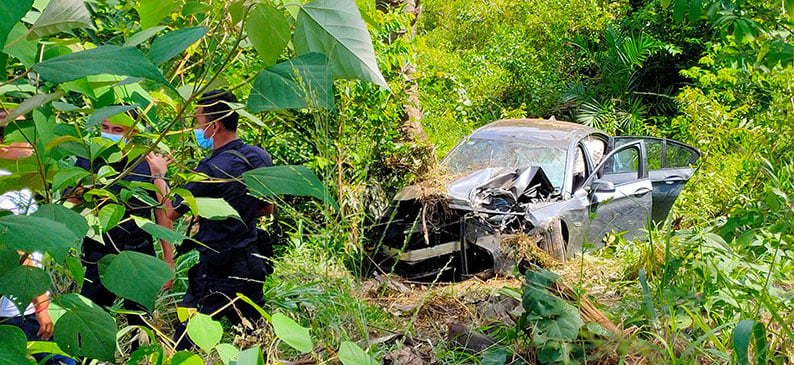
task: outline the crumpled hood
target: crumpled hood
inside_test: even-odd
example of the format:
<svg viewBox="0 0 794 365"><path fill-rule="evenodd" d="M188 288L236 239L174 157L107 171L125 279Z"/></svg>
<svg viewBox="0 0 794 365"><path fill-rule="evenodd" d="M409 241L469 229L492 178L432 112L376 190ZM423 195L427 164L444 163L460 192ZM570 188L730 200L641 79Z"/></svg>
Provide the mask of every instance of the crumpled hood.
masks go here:
<svg viewBox="0 0 794 365"><path fill-rule="evenodd" d="M446 195L454 204L478 207L487 202L492 196L499 195L510 197L513 202L520 202L524 196L532 195L532 197L548 197L554 192L554 188L541 168L536 166L521 169L498 167L478 170L454 180L447 185ZM415 186L409 186L402 190L395 196L395 200L405 200L418 198Z"/></svg>

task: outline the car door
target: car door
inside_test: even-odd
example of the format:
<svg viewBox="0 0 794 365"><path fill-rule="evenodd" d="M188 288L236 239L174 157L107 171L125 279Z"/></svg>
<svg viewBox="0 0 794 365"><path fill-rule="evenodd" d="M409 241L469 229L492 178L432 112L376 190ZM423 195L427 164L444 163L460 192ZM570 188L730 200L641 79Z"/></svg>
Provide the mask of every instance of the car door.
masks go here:
<svg viewBox="0 0 794 365"><path fill-rule="evenodd" d="M678 141L653 137L622 136L614 138L615 147L641 140L645 143L649 168L649 174L653 187L653 198L652 221L657 222L664 221L678 196L694 173L694 166L701 155L700 151L693 147Z"/></svg>
<svg viewBox="0 0 794 365"><path fill-rule="evenodd" d="M652 184L648 176L648 167L645 148L643 141L636 141L619 146L603 158L602 162L598 165L585 183L589 204L589 225L586 229L586 241L593 244L597 247L601 247L603 237L612 230L617 233L625 232L624 237L631 239L641 234L647 224L652 205Z"/></svg>

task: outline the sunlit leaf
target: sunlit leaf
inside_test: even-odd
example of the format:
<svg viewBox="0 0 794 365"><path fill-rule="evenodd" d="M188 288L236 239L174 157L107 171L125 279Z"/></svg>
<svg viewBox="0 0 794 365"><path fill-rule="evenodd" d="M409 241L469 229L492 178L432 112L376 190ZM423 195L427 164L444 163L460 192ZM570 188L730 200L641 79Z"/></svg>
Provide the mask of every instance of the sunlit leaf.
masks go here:
<svg viewBox="0 0 794 365"><path fill-rule="evenodd" d="M0 278L0 294L5 297L11 300L18 309L20 313L24 313L26 308L32 301L36 297L46 292L50 285L50 279L48 274L43 270L39 268L30 266L17 266L9 271Z"/></svg>
<svg viewBox="0 0 794 365"><path fill-rule="evenodd" d="M45 94L38 94L26 99L15 109L3 119L0 119L0 126L4 126L8 124L8 122L15 120L17 117L25 115L37 108L63 96L62 92L55 92L57 93Z"/></svg>
<svg viewBox="0 0 794 365"><path fill-rule="evenodd" d="M100 226L104 232L106 232L118 225L118 224L124 216L125 210L124 206L117 204L107 204L101 208L97 214Z"/></svg>
<svg viewBox="0 0 794 365"><path fill-rule="evenodd" d="M54 338L59 347L68 354L75 356L82 356L111 362L115 360L115 343L116 325L112 317L106 312L88 299L76 293L71 293L56 297L56 302L66 311L55 324Z"/></svg>
<svg viewBox="0 0 794 365"><path fill-rule="evenodd" d="M10 325L0 325L0 364L21 364L28 363L26 356L26 351L27 339L25 333L19 327Z"/></svg>
<svg viewBox="0 0 794 365"><path fill-rule="evenodd" d="M88 129L100 124L104 120L119 114L134 110L140 106L137 103L132 105L115 105L109 106L95 110L87 119L85 128Z"/></svg>
<svg viewBox="0 0 794 365"><path fill-rule="evenodd" d="M163 239L173 244L177 244L184 240L190 240L190 238L182 234L170 229L161 226L154 223L149 220L136 217L132 215L131 219L132 218L138 226L146 232L150 234L157 239Z"/></svg>
<svg viewBox="0 0 794 365"><path fill-rule="evenodd" d="M295 109L304 108L309 106L330 109L334 108L333 84L327 58L323 55L318 53L310 53L269 67L261 72L256 78L248 102L248 108L253 112L259 112L272 110Z"/></svg>
<svg viewBox="0 0 794 365"><path fill-rule="evenodd" d="M190 319L187 325L187 333L191 340L204 351L208 353L211 352L212 348L220 342L222 336L223 330L220 322L214 320L208 315L199 313Z"/></svg>
<svg viewBox="0 0 794 365"><path fill-rule="evenodd" d="M238 348L230 344L223 343L216 345L215 349L222 361L225 365L229 365L233 361L237 359L240 352Z"/></svg>
<svg viewBox="0 0 794 365"><path fill-rule="evenodd" d="M171 365L204 365L204 362L200 356L196 354L186 351L181 351L176 353L175 353L170 362Z"/></svg>
<svg viewBox="0 0 794 365"><path fill-rule="evenodd" d="M178 5L174 0L140 0L135 8L139 15L140 20L140 24L143 29L149 28L156 25L164 18L176 10Z"/></svg>
<svg viewBox="0 0 794 365"><path fill-rule="evenodd" d="M204 36L210 29L202 26L200 27L194 27L176 30L165 34L155 39L152 43L149 53L149 57L155 65L159 65L169 60L175 56L182 53L186 49Z"/></svg>
<svg viewBox="0 0 794 365"><path fill-rule="evenodd" d="M197 207L199 216L213 220L222 220L228 218L234 218L240 220L242 220L237 211L222 198L216 198L196 197L195 200Z"/></svg>
<svg viewBox="0 0 794 365"><path fill-rule="evenodd" d="M376 365L378 364L375 359L354 343L347 341L343 341L340 345L338 356L343 365Z"/></svg>
<svg viewBox="0 0 794 365"><path fill-rule="evenodd" d="M317 0L304 4L301 8L297 18L293 42L299 55L317 51L328 56L332 67L334 78L351 79L359 79L372 82L388 90L388 85L378 68L371 39L365 23L354 0Z"/></svg>
<svg viewBox="0 0 794 365"><path fill-rule="evenodd" d="M78 287L82 286L85 278L85 268L82 264L78 258L72 257L70 256L65 259L65 263L75 283Z"/></svg>
<svg viewBox="0 0 794 365"><path fill-rule="evenodd" d="M338 209L338 205L326 190L319 178L307 167L298 165L280 165L276 166L259 168L243 173L243 179L249 190L252 195L261 198L266 198L279 195L310 196L323 200Z"/></svg>
<svg viewBox="0 0 794 365"><path fill-rule="evenodd" d="M261 350L258 345L251 348L241 351L238 356L237 365L263 365L265 364L263 355Z"/></svg>
<svg viewBox="0 0 794 365"><path fill-rule="evenodd" d="M41 38L82 27L89 28L94 28L91 16L84 4L83 0L51 0L30 29L31 34L28 38Z"/></svg>
<svg viewBox="0 0 794 365"><path fill-rule="evenodd" d="M105 45L91 49L61 56L41 62L32 67L46 80L56 83L61 83L79 79L86 76L104 74L145 78L162 84L171 87L170 83L166 80L157 68L135 47L124 47Z"/></svg>
<svg viewBox="0 0 794 365"><path fill-rule="evenodd" d="M107 255L101 259L99 264L101 281L104 286L113 293L121 297L130 299L143 305L151 312L154 308L154 301L165 283L173 278L173 272L168 264L156 257L135 251L123 251L116 255Z"/></svg>
<svg viewBox="0 0 794 365"><path fill-rule="evenodd" d="M248 20L245 25L247 35L257 52L264 61L266 66L275 64L278 58L289 42L290 36L290 27L288 22L282 11L267 3L261 3L252 7L249 13Z"/></svg>
<svg viewBox="0 0 794 365"><path fill-rule="evenodd" d="M27 27L20 22L14 26L8 36L13 44L8 44L3 51L5 53L18 59L21 63L27 67L31 67L37 61L36 57L38 53L38 42L31 40L27 40L24 36L28 31Z"/></svg>
<svg viewBox="0 0 794 365"><path fill-rule="evenodd" d="M309 329L301 326L290 318L280 313L276 313L272 315L271 320L276 336L292 347L303 353L311 352L312 348L312 344Z"/></svg>
<svg viewBox="0 0 794 365"><path fill-rule="evenodd" d="M0 1L0 46L3 46L7 44L7 38L11 30L25 15L31 8L33 4L33 0L15 0L13 1Z"/></svg>

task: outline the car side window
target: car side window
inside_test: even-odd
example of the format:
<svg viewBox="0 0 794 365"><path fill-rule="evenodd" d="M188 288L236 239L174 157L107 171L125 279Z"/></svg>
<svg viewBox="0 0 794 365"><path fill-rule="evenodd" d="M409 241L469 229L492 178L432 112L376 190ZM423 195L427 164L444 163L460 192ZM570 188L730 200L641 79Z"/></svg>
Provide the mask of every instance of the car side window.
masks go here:
<svg viewBox="0 0 794 365"><path fill-rule="evenodd" d="M691 165L695 164L698 158L697 154L689 148L675 143L668 142L666 150L666 156L665 167L669 168L684 167L688 167Z"/></svg>
<svg viewBox="0 0 794 365"><path fill-rule="evenodd" d="M572 177L572 191L576 191L582 187L587 177L587 168L586 161L584 157L584 152L580 144L576 149L574 160L573 170Z"/></svg>
<svg viewBox="0 0 794 365"><path fill-rule="evenodd" d="M640 159L640 151L638 147L627 148L614 154L607 159L599 173L599 178L618 184L634 181L640 177L640 171L639 167Z"/></svg>

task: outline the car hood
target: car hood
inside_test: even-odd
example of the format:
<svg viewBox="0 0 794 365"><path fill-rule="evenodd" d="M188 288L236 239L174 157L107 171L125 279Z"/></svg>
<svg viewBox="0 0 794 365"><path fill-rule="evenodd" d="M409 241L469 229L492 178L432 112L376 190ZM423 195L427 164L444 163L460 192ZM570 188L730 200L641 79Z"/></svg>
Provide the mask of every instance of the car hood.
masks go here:
<svg viewBox="0 0 794 365"><path fill-rule="evenodd" d="M541 167L533 166L526 168L487 168L475 171L467 175L455 179L446 185L445 197L449 199L452 204L473 207L482 207L492 203L493 198L499 196L510 201L514 204L518 202L530 203L537 199L546 200L556 191ZM406 200L417 199L420 191L413 185L403 189L395 196L395 200Z"/></svg>

